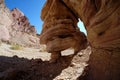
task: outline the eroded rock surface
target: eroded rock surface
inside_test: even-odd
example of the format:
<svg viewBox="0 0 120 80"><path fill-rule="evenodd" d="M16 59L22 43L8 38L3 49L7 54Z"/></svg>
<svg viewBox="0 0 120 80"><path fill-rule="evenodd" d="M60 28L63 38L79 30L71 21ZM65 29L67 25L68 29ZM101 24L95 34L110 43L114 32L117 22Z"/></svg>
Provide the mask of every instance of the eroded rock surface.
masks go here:
<svg viewBox="0 0 120 80"><path fill-rule="evenodd" d="M88 36L87 36L90 43L92 47L92 51L93 53L91 54L89 64L90 70L88 76L89 74L88 80L110 80L110 79L114 80L118 80L120 79L119 74L120 76L120 71L117 70L120 69L120 58L119 60L120 54L120 35L119 37L120 31L120 23L119 19L120 15L119 16L120 10L120 1L118 0L93 0L95 1L89 0L90 1L84 0L80 0L82 1L76 0L77 1L71 0L64 0L64 1L72 10L76 12L78 16L84 23L87 30ZM99 67L99 66L103 66L104 67ZM79 4L81 5L78 5ZM100 74L97 74L98 73Z"/></svg>
<svg viewBox="0 0 120 80"><path fill-rule="evenodd" d="M39 43L39 39L36 34L37 34L35 27L31 25L28 19L27 18L19 9L16 8L12 10L11 13L13 19L13 23L11 24L10 33L12 37L10 40L10 42L13 42L11 43L16 42L18 44L25 46L39 46L40 44Z"/></svg>
<svg viewBox="0 0 120 80"><path fill-rule="evenodd" d="M0 3L0 40L4 41L8 41L10 39L10 35L9 32L8 27L12 22L12 16L10 16L10 12L6 7L4 4L4 0L1 0Z"/></svg>
<svg viewBox="0 0 120 80"><path fill-rule="evenodd" d="M88 34L87 37L90 44L92 48L92 53L90 57L88 72L88 75L84 77L84 80L120 80L120 76L119 78L120 73L119 68L120 70L120 35L119 37L120 31L120 19L119 21L120 13L120 0L47 0L47 1L44 7L43 8L42 18L44 22L42 35L44 35L45 36L40 38L46 42L42 42L48 45L53 44L50 46L54 51L54 46L58 45L57 46L56 51L58 47L60 49L64 48L63 47L63 46L56 44L58 43L56 42L62 43L60 37L58 40L58 37L53 37L57 34L58 35L69 33L71 34L73 29L74 30L76 31L72 26L75 26L77 22L76 19L79 18L83 21L84 24ZM67 28L65 27L67 26L66 24L62 22L64 24L62 27L66 28L66 33L64 29L59 28L57 30L53 31L52 32L52 28L54 29L58 27L55 26L60 24L59 23L55 23L56 18L58 22L60 19L61 21L61 13L62 15L62 20L63 22L63 19L68 19L68 17L69 16L69 19L73 21L68 24L74 23L72 25L71 27ZM75 41L74 38L74 37L78 35L73 33L75 35L71 38L66 41L67 40L62 39L66 44L65 47L66 49L66 46L71 46L72 43L76 42L75 46L79 45L79 42L82 38L82 37L78 39L79 41ZM50 21L50 24L53 20L54 25L51 27L49 23ZM68 15L71 14L73 13L76 15L71 15L74 17L72 17ZM80 80L83 80L83 78L80 77ZM80 48L82 44L78 47ZM67 41L68 41L69 44L67 44ZM44 11L46 8L46 12ZM50 32L47 34L45 33ZM64 21L67 22L69 21ZM46 38L49 37L51 38ZM67 13L67 17L66 15ZM49 15L49 19L48 17ZM47 24L48 22L48 26Z"/></svg>
<svg viewBox="0 0 120 80"><path fill-rule="evenodd" d="M5 6L4 1L5 0L1 0L0 5L0 40L3 41L8 42L12 44L18 44L24 46L28 46L28 47L32 46L37 47L35 46L39 47L40 45L38 35L37 37L36 33L37 35L35 27L31 25L29 21L25 15L18 9L16 8L11 11Z"/></svg>
<svg viewBox="0 0 120 80"><path fill-rule="evenodd" d="M34 26L30 25L30 23L26 16L25 17L24 13L22 13L19 9L15 8L11 11L12 16L14 20L13 28L18 31L24 32L27 33L34 35L36 35L36 30Z"/></svg>
<svg viewBox="0 0 120 80"><path fill-rule="evenodd" d="M86 48L87 40L85 35L83 34L85 33L80 32L79 28L77 26L78 19L77 18L73 12L69 10L69 8L65 6L65 4L60 0L47 0L47 1L42 10L41 17L41 18L44 22L42 32L40 38L41 45L42 44L46 44L47 46L47 51L53 54L52 55L51 57L53 61L60 57L61 55L61 51L66 49L69 48L74 48L75 50L75 54L81 50Z"/></svg>

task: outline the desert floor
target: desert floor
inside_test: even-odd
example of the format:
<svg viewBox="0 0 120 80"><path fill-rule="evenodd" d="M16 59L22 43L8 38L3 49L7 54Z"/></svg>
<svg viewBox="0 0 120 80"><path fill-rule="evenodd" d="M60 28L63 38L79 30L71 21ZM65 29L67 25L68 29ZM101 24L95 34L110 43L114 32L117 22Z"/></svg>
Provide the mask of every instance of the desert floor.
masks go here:
<svg viewBox="0 0 120 80"><path fill-rule="evenodd" d="M85 66L87 66L86 62L89 60L89 56L91 52L91 50L89 46L87 49L83 50L80 52L73 58L65 56L66 55L68 55L72 53L72 50L70 49L63 52L64 55L65 53L64 57L61 57L59 61L56 63L49 63L50 57L50 53L44 52L40 52L40 49L32 48L27 48L27 47L20 50L13 50L9 47L11 47L11 45L3 43L0 46L0 80L77 80L77 78L81 75L83 71Z"/></svg>

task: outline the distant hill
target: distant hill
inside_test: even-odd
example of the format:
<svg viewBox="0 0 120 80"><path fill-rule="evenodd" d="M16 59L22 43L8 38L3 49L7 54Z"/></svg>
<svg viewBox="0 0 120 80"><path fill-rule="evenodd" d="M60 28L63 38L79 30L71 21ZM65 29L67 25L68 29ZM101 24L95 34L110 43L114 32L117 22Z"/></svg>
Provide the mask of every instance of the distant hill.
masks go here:
<svg viewBox="0 0 120 80"><path fill-rule="evenodd" d="M25 13L21 12L18 8L14 8L11 12L6 6L5 7L4 0L1 0L0 3L0 40L6 42L8 42L12 44L18 44L24 46L37 46L41 45L39 43L39 36L37 34L35 27L32 25L30 23L28 19L24 14Z"/></svg>

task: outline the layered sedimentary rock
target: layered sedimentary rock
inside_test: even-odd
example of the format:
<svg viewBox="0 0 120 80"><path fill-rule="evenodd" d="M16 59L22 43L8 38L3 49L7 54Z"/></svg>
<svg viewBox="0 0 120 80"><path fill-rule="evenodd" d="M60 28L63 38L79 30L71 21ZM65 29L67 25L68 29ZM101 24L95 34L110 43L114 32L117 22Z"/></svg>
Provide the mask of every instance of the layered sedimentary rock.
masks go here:
<svg viewBox="0 0 120 80"><path fill-rule="evenodd" d="M8 41L10 38L10 36L8 28L9 25L12 24L13 20L12 21L12 16L10 15L10 11L8 10L4 4L4 0L0 0L0 40L4 41Z"/></svg>
<svg viewBox="0 0 120 80"><path fill-rule="evenodd" d="M30 23L26 16L25 17L24 13L22 13L19 9L15 8L11 11L11 15L12 14L14 20L14 24L12 25L15 30L18 30L22 32L28 33L34 35L36 35L36 31L34 26L30 25Z"/></svg>
<svg viewBox="0 0 120 80"><path fill-rule="evenodd" d="M97 0L93 1L89 1L85 0L83 1L75 0L77 1L71 0L65 0L63 1L67 4L66 5L68 4L69 8L70 6L72 10L75 11L84 23L88 33L88 38L91 43L94 47L113 47L118 45L119 47L119 40L120 36L116 34L120 33L119 32L120 27L119 26L119 9L120 5L119 7L120 1L118 0L114 1L112 0L108 1L108 0L103 1ZM77 3L81 4L81 6L76 4L79 4ZM113 26L116 26L114 29ZM112 31L112 36L111 34Z"/></svg>
<svg viewBox="0 0 120 80"><path fill-rule="evenodd" d="M13 23L11 25L10 33L12 37L10 40L10 42L17 42L15 43L20 44L24 46L39 46L39 39L36 34L37 34L36 31L35 27L31 25L28 19L24 14L25 13L23 13L18 9L16 8L12 10L11 13L13 19Z"/></svg>
<svg viewBox="0 0 120 80"><path fill-rule="evenodd" d="M39 39L36 35L36 31L34 26L32 26L27 18L20 10L16 8L11 11L5 6L4 1L5 0L1 0L0 5L0 40L4 41L9 42L12 44L17 44L25 46L37 46L41 45L39 43Z"/></svg>
<svg viewBox="0 0 120 80"><path fill-rule="evenodd" d="M89 73L88 74L84 79L80 77L80 80L120 80L120 70L119 72L120 66L120 35L119 37L120 31L120 19L119 21L120 15L120 0L61 0L47 0L47 1L44 7L43 8L42 19L44 20L43 31L42 35L47 36L48 36L47 34L44 34L51 29L51 26L50 25L45 28L45 24L49 22L52 22L51 20L53 20L57 19L58 22L61 18L58 18L61 16L61 12L62 13L66 12L66 14L73 13L75 14L74 17L79 18L83 21L84 24L88 34L87 37L90 44L92 48L92 53L90 57L89 66L88 71L85 73ZM68 32L63 33L65 31L60 28L59 28L54 31L51 31L55 34L53 35L51 35L49 31L49 36L50 38L45 38L45 42L43 43L48 43L49 41L53 42L49 44L52 44L51 49L52 47L54 48L53 44L57 42L58 38L54 37L53 36L57 34L58 35L62 33L64 34L67 33L71 33L70 30L75 30L70 28L66 28L66 24L65 26L62 26L67 29ZM74 42L78 43L76 40L75 42L73 37L71 38L74 40L70 40L69 38L68 43L70 44L65 44L68 46ZM76 19L74 19L70 17L69 16L70 20L73 19L72 23L75 25L77 21L74 21ZM55 22L54 20L53 23L56 25L52 26L52 27L56 28L56 26L54 26L60 24ZM64 46L58 45L57 47L62 49L63 47ZM68 8L68 11L65 10L65 7ZM65 19L66 15L62 15ZM52 17L48 15L50 13L51 16L52 14ZM52 13L55 12L56 12L56 14ZM46 17L49 16L49 19ZM74 36L77 36L76 33ZM46 12L44 11L46 8ZM44 40L44 37L40 37L43 38ZM68 41L64 42L67 43L67 42ZM59 43L61 43L60 41Z"/></svg>
<svg viewBox="0 0 120 80"><path fill-rule="evenodd" d="M57 59L61 56L61 51L69 48L73 48L75 49L75 53L76 53L85 48L86 48L87 40L85 35L83 34L85 33L80 32L79 27L78 29L77 24L78 20L74 13L69 10L69 8L67 8L61 0L47 0L47 1L42 10L41 17L41 18L44 22L42 32L40 38L41 45L42 44L46 44L47 46L47 51L51 53L52 53L51 58L52 58L51 61L55 61Z"/></svg>
<svg viewBox="0 0 120 80"><path fill-rule="evenodd" d="M120 35L119 37L120 31L120 23L119 19L120 15L120 1L118 0L93 0L95 1L89 0L90 1L84 0L80 0L82 1L76 0L77 1L71 0L64 0L65 3L74 11L75 11L78 16L84 23L87 30L88 35L88 39L92 47L92 52L93 52L90 57L89 66L90 68L88 80L110 80L110 79L114 80L118 80L120 79L119 74L120 76L120 71L118 71L120 68ZM103 67L98 67L101 66ZM79 4L81 5L78 5ZM97 74L98 73L100 74Z"/></svg>

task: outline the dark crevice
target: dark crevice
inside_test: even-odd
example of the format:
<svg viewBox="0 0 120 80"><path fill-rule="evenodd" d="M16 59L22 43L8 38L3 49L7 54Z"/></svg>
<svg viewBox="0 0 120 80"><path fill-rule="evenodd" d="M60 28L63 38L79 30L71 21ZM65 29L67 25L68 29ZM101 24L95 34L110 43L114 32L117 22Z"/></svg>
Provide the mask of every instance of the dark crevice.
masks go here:
<svg viewBox="0 0 120 80"><path fill-rule="evenodd" d="M57 37L61 38L65 38L73 36L71 35L60 35Z"/></svg>
<svg viewBox="0 0 120 80"><path fill-rule="evenodd" d="M102 36L104 33L105 35L105 32L101 32L97 35Z"/></svg>

